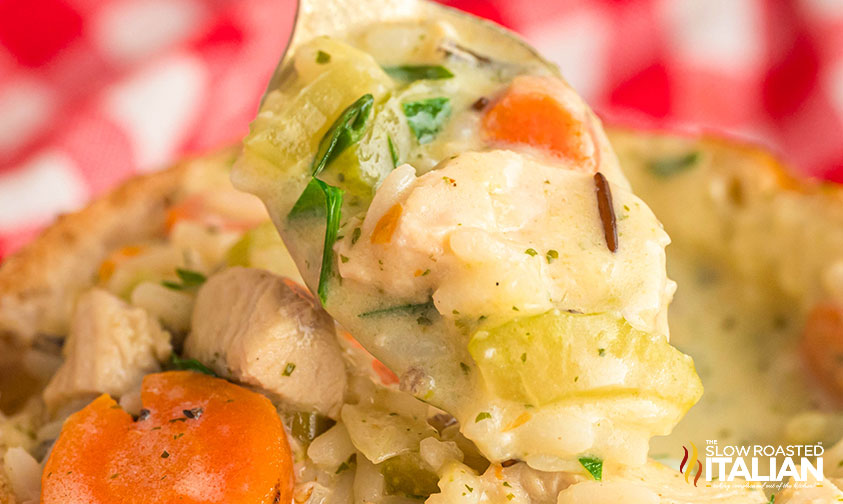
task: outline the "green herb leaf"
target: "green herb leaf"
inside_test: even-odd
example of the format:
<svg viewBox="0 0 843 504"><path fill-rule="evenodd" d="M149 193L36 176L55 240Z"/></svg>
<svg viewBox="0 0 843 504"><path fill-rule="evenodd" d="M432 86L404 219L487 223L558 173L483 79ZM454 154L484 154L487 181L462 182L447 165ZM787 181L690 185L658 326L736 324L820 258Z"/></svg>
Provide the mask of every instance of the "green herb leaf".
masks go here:
<svg viewBox="0 0 843 504"><path fill-rule="evenodd" d="M428 310L434 307L433 301L431 300L427 302L418 304L409 304L401 305L374 310L362 313L357 316L360 318L367 318L403 313L410 314Z"/></svg>
<svg viewBox="0 0 843 504"><path fill-rule="evenodd" d="M340 225L343 191L337 187L331 186L317 179L313 179L321 188L325 196L327 216L322 261L317 292L323 306L326 302L328 282L333 271L333 246L336 241L337 233Z"/></svg>
<svg viewBox="0 0 843 504"><path fill-rule="evenodd" d="M176 273L180 280L180 283L171 281L163 281L162 285L170 289L179 291L191 289L202 285L207 279L205 275L199 272L181 268L177 268Z"/></svg>
<svg viewBox="0 0 843 504"><path fill-rule="evenodd" d="M392 136L387 136L389 150L392 162L394 168L398 166L399 160L399 155L391 137Z"/></svg>
<svg viewBox="0 0 843 504"><path fill-rule="evenodd" d="M190 370L217 377L216 373L205 365L195 359L183 359L175 354L172 354L171 359L171 364L174 369L179 370Z"/></svg>
<svg viewBox="0 0 843 504"><path fill-rule="evenodd" d="M475 419L475 423L477 423L483 420L492 418L491 414L488 412L479 412Z"/></svg>
<svg viewBox="0 0 843 504"><path fill-rule="evenodd" d="M201 273L187 269L177 268L176 272L182 283L186 287L191 287L198 286L204 283L208 279L205 275Z"/></svg>
<svg viewBox="0 0 843 504"><path fill-rule="evenodd" d="M580 457L578 460L583 467L590 473L595 480L600 481L602 480L602 475L603 463L602 459L595 457Z"/></svg>
<svg viewBox="0 0 843 504"><path fill-rule="evenodd" d="M287 363L282 373L283 376L289 376L292 374L296 367L295 363Z"/></svg>
<svg viewBox="0 0 843 504"><path fill-rule="evenodd" d="M331 58L331 55L321 50L318 50L316 59L316 63L319 64L324 64L330 62Z"/></svg>
<svg viewBox="0 0 843 504"><path fill-rule="evenodd" d="M449 118L451 113L451 107L450 100L446 97L437 97L411 102L403 103L402 107L410 128L420 144L430 143L442 128Z"/></svg>
<svg viewBox="0 0 843 504"><path fill-rule="evenodd" d="M702 156L699 151L693 151L679 156L662 158L650 161L648 167L651 173L659 177L666 178L679 174L695 166Z"/></svg>
<svg viewBox="0 0 843 504"><path fill-rule="evenodd" d="M316 179L311 179L307 186L293 206L287 217L289 219L294 219L304 217L311 217L324 216L325 212L325 197L324 192Z"/></svg>
<svg viewBox="0 0 843 504"><path fill-rule="evenodd" d="M316 176L334 159L347 148L358 141L362 136L366 128L374 100L372 94L365 94L344 110L328 130L321 140L315 157L311 167L311 175Z"/></svg>
<svg viewBox="0 0 843 504"><path fill-rule="evenodd" d="M384 71L394 79L406 81L410 82L418 80L436 80L453 78L454 74L449 70L443 66L439 65L403 65L401 66L385 67Z"/></svg>
<svg viewBox="0 0 843 504"><path fill-rule="evenodd" d="M547 251L546 256L547 263L549 264L551 263L558 258L558 251L552 249Z"/></svg>
<svg viewBox="0 0 843 504"><path fill-rule="evenodd" d="M537 255L539 253L533 248L529 248L525 250L525 253L533 257Z"/></svg>
<svg viewBox="0 0 843 504"><path fill-rule="evenodd" d="M340 223L343 195L343 191L316 178L312 178L299 198L294 205L287 217L289 219L322 214L326 215L326 226L323 250L323 254L317 293L323 305L326 301L328 282L333 271L333 246L336 241Z"/></svg>

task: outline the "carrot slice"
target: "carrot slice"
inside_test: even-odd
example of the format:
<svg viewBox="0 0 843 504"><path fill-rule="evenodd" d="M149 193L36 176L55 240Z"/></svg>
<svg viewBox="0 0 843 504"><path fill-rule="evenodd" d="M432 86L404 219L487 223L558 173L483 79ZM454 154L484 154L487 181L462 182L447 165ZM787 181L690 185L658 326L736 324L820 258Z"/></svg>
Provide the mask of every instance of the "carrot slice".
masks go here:
<svg viewBox="0 0 843 504"><path fill-rule="evenodd" d="M386 244L390 242L403 212L403 208L400 204L396 203L382 216L376 224L372 232L370 240L372 244Z"/></svg>
<svg viewBox="0 0 843 504"><path fill-rule="evenodd" d="M826 387L839 397L843 398L843 343L843 308L829 303L824 303L815 307L810 314L803 332L801 343L802 352L810 368Z"/></svg>
<svg viewBox="0 0 843 504"><path fill-rule="evenodd" d="M598 169L594 158L596 149L590 132L589 121L573 90L557 78L534 76L520 76L515 78L502 97L488 110L483 119L483 128L492 141L527 145L547 150L555 156L572 160L584 171L592 173Z"/></svg>
<svg viewBox="0 0 843 504"><path fill-rule="evenodd" d="M67 420L47 462L42 477L42 504L81 502L99 504L120 502L129 504L158 503L196 504L201 503L275 503L292 501L293 474L291 453L281 421L270 401L262 396L221 379L189 371L174 371L145 376L141 396L145 409L136 421L111 398L104 394Z"/></svg>

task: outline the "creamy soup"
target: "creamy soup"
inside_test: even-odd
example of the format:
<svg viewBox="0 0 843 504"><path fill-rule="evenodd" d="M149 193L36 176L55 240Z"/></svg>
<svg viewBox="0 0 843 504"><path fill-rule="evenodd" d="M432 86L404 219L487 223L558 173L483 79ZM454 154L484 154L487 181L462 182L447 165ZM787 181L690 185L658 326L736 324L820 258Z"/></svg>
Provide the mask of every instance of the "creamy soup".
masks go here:
<svg viewBox="0 0 843 504"><path fill-rule="evenodd" d="M322 36L298 47L276 90L268 93L233 172L234 184L263 198L305 281L333 317L400 377L402 389L457 416L463 433L491 460L523 459L536 468L584 470L582 460L607 458L628 463L644 463L650 436L668 433L702 392L691 360L668 344L667 307L676 285L666 277L664 248L669 239L648 207L630 191L597 118L563 80L514 60L505 60L440 22L377 25L348 43Z"/></svg>

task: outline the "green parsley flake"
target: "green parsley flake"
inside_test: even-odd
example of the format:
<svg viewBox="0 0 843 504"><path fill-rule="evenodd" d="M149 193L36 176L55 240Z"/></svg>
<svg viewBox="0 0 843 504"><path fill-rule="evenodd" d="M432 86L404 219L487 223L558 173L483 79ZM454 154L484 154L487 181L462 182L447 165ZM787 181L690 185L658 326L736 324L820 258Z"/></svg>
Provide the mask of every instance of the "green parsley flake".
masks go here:
<svg viewBox="0 0 843 504"><path fill-rule="evenodd" d="M475 420L475 423L479 423L481 421L492 418L491 414L488 412L481 412L476 416Z"/></svg>
<svg viewBox="0 0 843 504"><path fill-rule="evenodd" d="M402 107L409 126L411 130L420 144L426 144L432 142L437 134L441 131L451 114L451 106L449 98L445 97L437 97L416 101L403 103Z"/></svg>
<svg viewBox="0 0 843 504"><path fill-rule="evenodd" d="M321 50L320 49L317 53L316 59L316 63L320 64L324 64L330 62L331 60L331 55Z"/></svg>
<svg viewBox="0 0 843 504"><path fill-rule="evenodd" d="M602 480L603 461L599 458L595 457L580 457L578 460L583 467L590 473L595 480L600 481Z"/></svg>

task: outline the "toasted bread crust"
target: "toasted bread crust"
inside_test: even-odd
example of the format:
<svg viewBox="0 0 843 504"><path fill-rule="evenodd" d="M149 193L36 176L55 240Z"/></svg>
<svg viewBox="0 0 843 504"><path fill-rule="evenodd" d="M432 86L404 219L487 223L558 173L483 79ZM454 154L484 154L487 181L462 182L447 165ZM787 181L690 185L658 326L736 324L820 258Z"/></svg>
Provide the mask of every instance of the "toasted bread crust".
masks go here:
<svg viewBox="0 0 843 504"><path fill-rule="evenodd" d="M91 284L99 265L109 252L124 245L161 236L165 232L166 210L184 191L187 175L202 159L182 161L171 168L156 173L135 177L76 212L61 216L36 239L8 258L0 266L0 338L22 346L30 345L37 334L60 335L65 334L72 303L80 289ZM211 156L231 156L235 149L229 148Z"/></svg>

